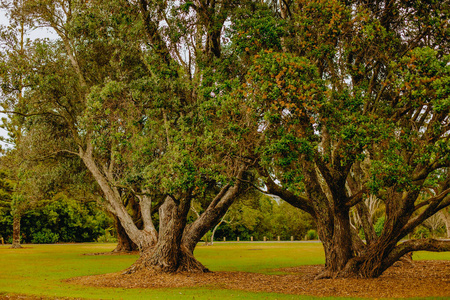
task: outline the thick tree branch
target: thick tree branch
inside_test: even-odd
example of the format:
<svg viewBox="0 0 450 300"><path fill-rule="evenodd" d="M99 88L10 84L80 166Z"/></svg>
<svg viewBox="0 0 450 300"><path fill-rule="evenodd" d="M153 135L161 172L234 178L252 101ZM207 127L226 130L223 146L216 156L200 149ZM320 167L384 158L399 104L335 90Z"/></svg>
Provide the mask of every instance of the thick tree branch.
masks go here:
<svg viewBox="0 0 450 300"><path fill-rule="evenodd" d="M427 200L422 202L415 206L414 210L416 211L421 208L425 206L430 204L431 203L438 201L440 201L447 196L450 192L450 188L448 188L438 195L434 197L432 197Z"/></svg>
<svg viewBox="0 0 450 300"><path fill-rule="evenodd" d="M149 3L145 0L141 0L139 1L141 13L144 23L146 33L149 40L150 44L155 51L163 60L167 65L170 65L172 61L172 58L166 44L161 37L158 32L158 27L151 19L150 14L148 10Z"/></svg>
<svg viewBox="0 0 450 300"><path fill-rule="evenodd" d="M264 177L266 178L265 183L267 188L267 192L271 194L275 195L279 197L293 206L303 210L311 214L311 215L315 215L314 209L310 203L310 199L296 195L295 194L276 184L268 174Z"/></svg>
<svg viewBox="0 0 450 300"><path fill-rule="evenodd" d="M197 243L204 235L209 230L217 224L237 198L242 191L243 182L241 180L237 180L233 186L224 186L219 193L204 212L195 221L185 228L182 243L189 249L193 251ZM242 165L237 175L237 179L242 179L246 171L246 166Z"/></svg>
<svg viewBox="0 0 450 300"><path fill-rule="evenodd" d="M400 235L405 235L412 231L413 229L422 223L428 218L435 214L436 213L440 210L450 205L450 194L447 194L445 197L440 200L437 200L429 203L428 207L420 214L419 215L412 219L405 225L401 231L403 233Z"/></svg>
<svg viewBox="0 0 450 300"><path fill-rule="evenodd" d="M144 225L143 230L146 231L152 235L156 239L158 235L151 216L152 202L152 200L144 190L144 194L140 195L136 195L139 200L139 204L141 209L141 215L143 222Z"/></svg>
<svg viewBox="0 0 450 300"><path fill-rule="evenodd" d="M396 246L390 254L384 259L383 263L386 268L390 266L400 259L404 255L410 252L415 251L426 251L439 252L450 251L450 241L439 240L433 239L422 239L420 240L410 240L402 243Z"/></svg>
<svg viewBox="0 0 450 300"><path fill-rule="evenodd" d="M363 200L363 196L367 193L367 189L365 188L364 188L358 192L350 197L348 199L346 203L345 204L346 206L351 207L357 204Z"/></svg>
<svg viewBox="0 0 450 300"><path fill-rule="evenodd" d="M47 155L34 158L28 159L26 160L33 161L44 161L50 158L53 158L58 155L63 153L67 153L72 155L79 156L79 153L77 152L72 151L63 149L61 150L53 151Z"/></svg>

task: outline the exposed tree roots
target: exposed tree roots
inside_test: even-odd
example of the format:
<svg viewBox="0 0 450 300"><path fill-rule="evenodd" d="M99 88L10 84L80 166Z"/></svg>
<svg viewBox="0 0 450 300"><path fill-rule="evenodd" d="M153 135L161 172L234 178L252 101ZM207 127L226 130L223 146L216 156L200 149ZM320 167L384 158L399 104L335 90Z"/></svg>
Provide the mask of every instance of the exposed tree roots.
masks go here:
<svg viewBox="0 0 450 300"><path fill-rule="evenodd" d="M132 274L138 272L142 270L148 270L153 272L162 273L177 273L181 272L192 273L205 273L210 271L194 257L193 254L185 250L180 250L175 260L174 261L176 262L169 265L166 260L156 257L152 251L147 251L140 254L140 258L130 267L123 272L123 274Z"/></svg>

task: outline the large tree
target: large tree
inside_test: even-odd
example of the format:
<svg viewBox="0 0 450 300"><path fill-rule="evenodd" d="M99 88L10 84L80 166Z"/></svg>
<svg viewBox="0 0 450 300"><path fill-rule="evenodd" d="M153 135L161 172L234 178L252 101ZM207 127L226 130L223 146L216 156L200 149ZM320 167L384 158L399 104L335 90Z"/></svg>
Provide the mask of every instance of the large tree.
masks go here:
<svg viewBox="0 0 450 300"><path fill-rule="evenodd" d="M53 41L37 40L30 46L32 71L28 73L27 88L23 96L9 104L11 112L24 117L28 147L35 158L72 154L79 157L90 172L102 191L109 211L115 215L131 241L139 247L142 256L129 272L147 267L163 271L207 271L205 267L193 257L193 251L200 238L219 221L239 194L244 191L244 178L252 161L230 143L221 143L227 133L215 114L222 108L210 95L218 78L229 76L238 71L238 65L232 62L233 53L223 51L221 34L226 20L236 4L228 1L199 2L167 1L161 2L131 1L22 1L36 25L52 27L60 38ZM187 224L187 217L192 200L198 196L210 200L207 208L195 222ZM228 70L221 65L223 61L227 62ZM132 207L125 205L132 202Z"/></svg>
<svg viewBox="0 0 450 300"><path fill-rule="evenodd" d="M237 138L252 137L243 143L246 147L254 146L254 157L258 160L263 189L312 214L325 250L326 261L325 272L318 277L377 277L404 254L417 250L450 251L450 242L430 239L399 242L425 220L450 204L449 178L443 175L450 166L449 68L449 1L323 1L307 0L302 1L284 1L277 11L277 23L284 28L281 35L250 16L238 23L247 56L247 74L234 89L236 110L247 117ZM368 197L380 199L385 207L385 223L380 236L376 235L366 201ZM353 207L362 223L364 241L350 224L350 213ZM261 43L270 32L274 38L270 44ZM436 192L428 198L422 197L432 186ZM260 141L252 144L248 140Z"/></svg>

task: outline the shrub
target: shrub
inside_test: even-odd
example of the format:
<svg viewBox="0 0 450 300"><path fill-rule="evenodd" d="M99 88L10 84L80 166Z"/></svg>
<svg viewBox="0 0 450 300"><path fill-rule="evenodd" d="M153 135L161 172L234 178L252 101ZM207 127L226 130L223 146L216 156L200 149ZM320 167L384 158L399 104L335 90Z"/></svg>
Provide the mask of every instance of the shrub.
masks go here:
<svg viewBox="0 0 450 300"><path fill-rule="evenodd" d="M22 218L21 223L21 230L25 237L24 242L41 243L62 242L89 242L96 241L100 236L105 234L105 230L111 223L111 219L97 207L96 203L85 203L77 201L62 194L58 194L44 206L38 207L28 211ZM54 235L46 236L48 232L54 233ZM59 238L55 239L56 235Z"/></svg>
<svg viewBox="0 0 450 300"><path fill-rule="evenodd" d="M112 235L111 236L110 230L112 230L111 226L110 228L106 229L105 230L105 234L102 235L97 238L97 242L104 243L115 243L117 242L117 238Z"/></svg>
<svg viewBox="0 0 450 300"><path fill-rule="evenodd" d="M316 230L310 229L312 230L308 230L306 235L306 239L309 240L314 240L318 239L318 236Z"/></svg>
<svg viewBox="0 0 450 300"><path fill-rule="evenodd" d="M45 228L40 231L32 234L32 243L39 244L46 244L55 243L58 241L59 237L60 236L56 233L51 232L49 229Z"/></svg>
<svg viewBox="0 0 450 300"><path fill-rule="evenodd" d="M383 217L378 218L375 224L374 229L377 236L380 236L382 231L384 227L385 220L385 216L381 216Z"/></svg>
<svg viewBox="0 0 450 300"><path fill-rule="evenodd" d="M425 238L429 238L431 234L430 230L424 226L422 224L415 229L413 237L417 239Z"/></svg>

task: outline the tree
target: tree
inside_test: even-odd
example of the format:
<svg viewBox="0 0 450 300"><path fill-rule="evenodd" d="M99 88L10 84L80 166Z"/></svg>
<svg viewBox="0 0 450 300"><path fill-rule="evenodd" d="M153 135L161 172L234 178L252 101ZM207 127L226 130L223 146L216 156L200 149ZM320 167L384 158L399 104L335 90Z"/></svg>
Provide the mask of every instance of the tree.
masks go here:
<svg viewBox="0 0 450 300"><path fill-rule="evenodd" d="M450 242L431 239L398 242L418 225L450 204L448 177L439 175L449 168L449 48L447 26L449 19L449 1L298 1L294 2L285 1L285 9L277 10L285 24L283 34L276 37L270 47L256 47L261 31L252 18L244 19L240 25L247 41L254 41L245 48L250 57L247 66L247 73L235 89L236 111L247 116L247 122L241 124L260 144L253 143L254 156L258 161L261 178L268 192L309 213L314 218L326 255L325 271L319 277L377 277L403 255L414 250L445 251L450 249ZM385 221L380 236L376 236L365 198L380 198L385 208ZM350 221L350 211L354 206L362 223L365 241L361 240ZM431 186L436 188L435 195L422 202L420 194Z"/></svg>
<svg viewBox="0 0 450 300"><path fill-rule="evenodd" d="M30 60L33 66L25 96L11 105L13 113L24 115L29 149L33 157L60 157L69 154L78 156L90 172L102 191L109 211L115 215L128 236L140 249L141 257L129 271L147 267L163 271L207 271L191 254L200 238L219 221L236 197L245 187L246 170L252 162L229 144L226 148L218 142L226 132L217 121L216 113L221 107L214 97L210 97L215 81L222 76L231 76L230 71L219 64L223 61L232 61L232 53L223 53L221 34L225 21L236 4L227 1L207 3L175 2L159 3L116 1L105 3L101 1L24 1L25 7L36 24L53 28L61 39L54 41L37 40L32 44L33 54ZM198 220L189 225L186 220L192 199L206 195L210 202ZM155 208L159 208L159 227L154 225ZM125 205L129 198L137 205L130 210ZM187 47L187 59L180 52L181 44ZM168 26L158 26L163 19ZM237 67L228 63L229 68Z"/></svg>

